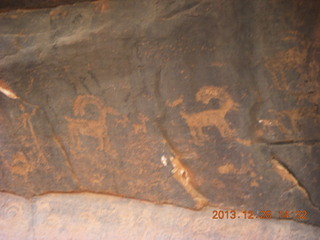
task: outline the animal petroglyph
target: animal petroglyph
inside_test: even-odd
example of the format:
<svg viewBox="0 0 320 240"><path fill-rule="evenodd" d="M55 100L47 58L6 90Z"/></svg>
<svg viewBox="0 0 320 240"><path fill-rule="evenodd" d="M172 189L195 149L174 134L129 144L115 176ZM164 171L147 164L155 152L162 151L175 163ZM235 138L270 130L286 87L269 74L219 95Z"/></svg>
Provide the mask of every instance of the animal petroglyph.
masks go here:
<svg viewBox="0 0 320 240"><path fill-rule="evenodd" d="M28 180L28 174L33 171L33 167L28 161L25 155L22 151L18 151L13 157L10 169L13 173L19 176L23 177L25 182Z"/></svg>
<svg viewBox="0 0 320 240"><path fill-rule="evenodd" d="M219 87L209 86L205 86L198 91L196 95L196 101L199 101L207 105L211 99L218 99L220 102L220 107L217 109L212 109L196 113L189 114L183 111L180 111L180 115L184 118L190 130L191 135L195 141L196 145L201 145L204 141L208 139L208 136L203 133L203 127L216 127L219 131L222 137L230 137L234 135L234 130L230 128L228 124L225 119L227 112L238 107L238 104L234 102L229 94L225 90L225 88Z"/></svg>
<svg viewBox="0 0 320 240"><path fill-rule="evenodd" d="M261 119L260 118L259 123L262 124L263 130L267 132L270 132L270 129L276 128L276 129L281 131L283 133L289 135L293 134L292 133L288 127L283 124L279 119ZM263 134L261 131L260 135L263 136Z"/></svg>
<svg viewBox="0 0 320 240"><path fill-rule="evenodd" d="M149 120L146 116L141 113L139 113L138 118L141 122L141 124L134 124L133 126L135 135L136 134L137 134L141 132L142 133L146 134L147 132L146 122Z"/></svg>
<svg viewBox="0 0 320 240"><path fill-rule="evenodd" d="M283 42L290 43L294 42L296 46L283 51L278 52L275 56L266 60L265 66L270 72L276 89L283 90L289 90L290 87L288 83L288 79L287 72L293 71L299 74L300 84L296 85L306 84L317 85L318 80L319 78L320 66L317 53L318 54L320 45L320 41L313 42L305 40L298 32L289 32L286 37L282 39Z"/></svg>
<svg viewBox="0 0 320 240"><path fill-rule="evenodd" d="M296 109L279 111L280 112L273 110L269 110L267 111L274 114L280 119L263 119L259 120L259 122L267 132L271 130L268 128L276 128L282 132L283 133L289 136L294 136L294 134L296 134L301 133L301 129L300 124L301 121L307 119L312 120L315 122L319 122L320 120L320 116L318 113L318 107L316 106L312 106L308 107L305 107ZM284 117L290 120L291 126L286 126L283 122Z"/></svg>
<svg viewBox="0 0 320 240"><path fill-rule="evenodd" d="M171 102L168 100L166 101L166 105L170 107L175 107L183 103L183 96L181 95L180 97Z"/></svg>
<svg viewBox="0 0 320 240"><path fill-rule="evenodd" d="M107 130L106 119L107 114L118 115L118 113L113 109L109 107L105 107L102 101L95 96L87 95L81 95L76 98L73 105L74 115L82 117L86 114L86 107L89 105L94 105L99 112L99 116L96 120L80 118L75 118L65 117L68 123L69 136L70 136L72 143L76 146L78 150L82 151L81 142L81 136L87 136L92 137L98 139L98 147L95 149L102 151L106 150L112 152L107 134Z"/></svg>

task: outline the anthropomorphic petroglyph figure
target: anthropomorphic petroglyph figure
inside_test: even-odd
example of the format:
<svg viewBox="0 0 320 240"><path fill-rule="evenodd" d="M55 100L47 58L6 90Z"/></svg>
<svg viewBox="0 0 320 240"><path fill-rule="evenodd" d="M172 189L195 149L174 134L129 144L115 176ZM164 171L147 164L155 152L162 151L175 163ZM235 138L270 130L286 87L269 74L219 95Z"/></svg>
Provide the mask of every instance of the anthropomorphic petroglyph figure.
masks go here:
<svg viewBox="0 0 320 240"><path fill-rule="evenodd" d="M21 125L24 129L28 130L32 140L32 141L25 140L26 136L22 135L20 136L22 140L25 147L29 146L30 154L33 153L33 154L37 153L38 159L42 161L43 162L47 162L47 160L45 156L45 152L43 150L41 140L36 132L36 130L32 121L33 118L36 118L36 115L39 109L39 107L28 103L24 101L23 104L19 104L19 108L22 113L19 118L20 122L21 120Z"/></svg>
<svg viewBox="0 0 320 240"><path fill-rule="evenodd" d="M198 91L196 95L196 101L200 101L204 104L208 104L211 99L217 99L220 101L220 105L218 109L212 109L201 112L195 113L190 114L180 110L180 115L184 118L190 130L191 135L195 141L196 145L201 145L208 137L203 132L203 127L210 127L214 126L218 129L222 137L229 137L233 136L234 132L229 126L229 125L225 119L226 113L232 109L235 109L239 106L232 99L230 95L225 91L225 88L212 86L205 86Z"/></svg>
<svg viewBox="0 0 320 240"><path fill-rule="evenodd" d="M106 149L106 150L110 151L110 145L107 133L106 117L108 113L109 114L118 115L118 113L113 109L109 107L105 107L102 101L95 96L87 95L83 95L77 97L74 103L73 109L75 114L73 115L83 117L86 112L85 108L89 105L93 105L97 108L99 112L99 116L97 120L76 118L65 117L68 123L69 135L73 144L75 144L78 150L82 150L81 146L80 137L81 135L86 136L97 138L99 143L97 149L102 151Z"/></svg>

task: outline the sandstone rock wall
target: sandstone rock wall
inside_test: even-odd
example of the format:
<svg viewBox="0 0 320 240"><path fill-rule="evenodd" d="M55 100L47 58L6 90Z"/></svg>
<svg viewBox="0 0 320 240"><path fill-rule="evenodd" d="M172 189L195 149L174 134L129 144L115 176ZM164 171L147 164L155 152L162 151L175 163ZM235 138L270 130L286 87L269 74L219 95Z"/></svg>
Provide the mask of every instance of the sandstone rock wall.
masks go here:
<svg viewBox="0 0 320 240"><path fill-rule="evenodd" d="M319 57L320 46L319 1L284 0L245 1L193 0L176 1L136 0L120 1L113 0L81 3L50 8L0 12L0 77L19 98L11 99L4 94L0 96L0 191L30 198L49 193L63 192L67 193L84 192L108 194L195 209L213 206L225 209L240 209L280 211L306 211L308 218L295 220L320 226L320 173Z"/></svg>

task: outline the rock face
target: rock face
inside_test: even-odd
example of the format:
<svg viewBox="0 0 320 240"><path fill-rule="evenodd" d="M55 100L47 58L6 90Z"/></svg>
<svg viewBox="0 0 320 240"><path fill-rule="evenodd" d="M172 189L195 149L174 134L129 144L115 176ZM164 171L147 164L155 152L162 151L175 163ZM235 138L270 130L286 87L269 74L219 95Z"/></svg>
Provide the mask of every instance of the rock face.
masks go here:
<svg viewBox="0 0 320 240"><path fill-rule="evenodd" d="M128 0L84 3L47 9L1 12L0 17L0 77L20 99L10 99L4 94L0 96L0 191L31 197L50 192L97 192L197 209L207 206L257 211L272 211L274 218L279 218L278 211L289 211L292 219L320 226L320 156L320 115L319 111L320 93L320 2L292 0L280 1L267 0L229 1L182 1Z"/></svg>
<svg viewBox="0 0 320 240"><path fill-rule="evenodd" d="M82 2L87 1L85 2L94 1L96 0L1 0L0 5L0 9L7 11L7 10L20 9L30 9L45 8L54 7L65 4L73 4L78 2Z"/></svg>
<svg viewBox="0 0 320 240"><path fill-rule="evenodd" d="M211 239L221 240L226 239L265 239L319 240L320 228L292 221L283 221L272 219L245 219L243 213L237 211L236 216L241 218L229 219L212 219L212 209L205 209L198 211L193 211L172 206L163 206L135 200L103 195L83 193L63 194L49 194L45 196L35 197L29 201L21 197L0 193L0 238L7 240L16 239L20 240L43 239L49 240L62 239L96 240L96 239L165 240L171 239L178 240L187 240L198 239L202 240Z"/></svg>

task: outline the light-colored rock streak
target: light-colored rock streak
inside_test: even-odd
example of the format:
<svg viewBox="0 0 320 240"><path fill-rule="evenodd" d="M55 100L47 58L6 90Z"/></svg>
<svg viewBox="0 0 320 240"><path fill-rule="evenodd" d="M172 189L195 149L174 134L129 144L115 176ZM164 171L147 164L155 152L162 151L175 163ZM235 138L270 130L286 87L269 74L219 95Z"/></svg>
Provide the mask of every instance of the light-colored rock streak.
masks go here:
<svg viewBox="0 0 320 240"><path fill-rule="evenodd" d="M7 84L2 80L0 80L0 92L1 92L9 98L13 99L17 99L19 98Z"/></svg>
<svg viewBox="0 0 320 240"><path fill-rule="evenodd" d="M196 209L200 209L206 206L209 200L205 197L194 188L190 182L190 175L188 171L182 164L179 158L180 157L175 156L170 158L173 167L172 171L171 171L174 177L183 187L191 196L196 203Z"/></svg>

